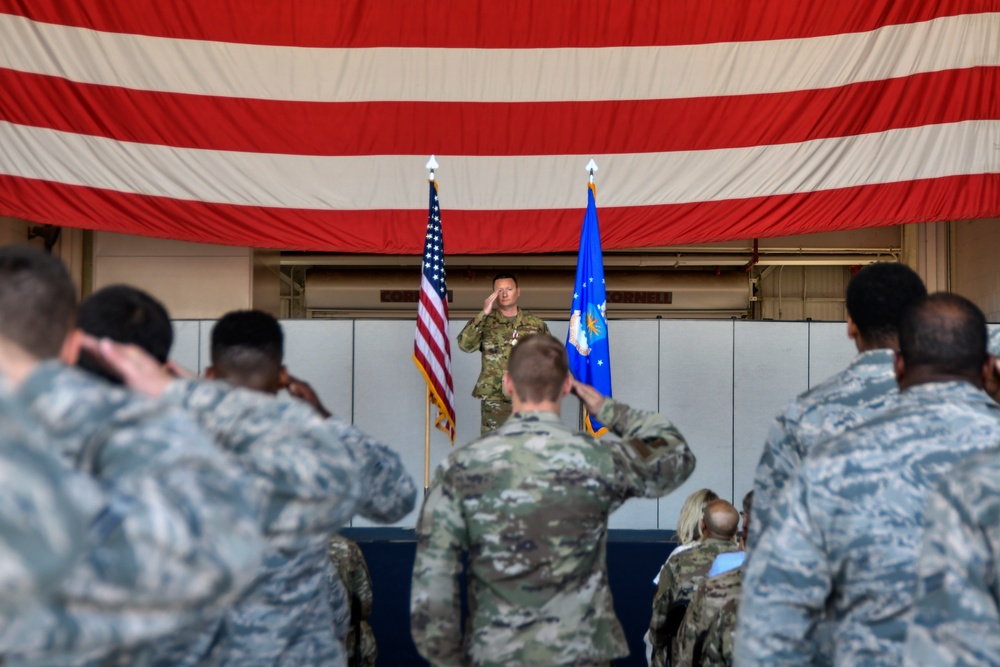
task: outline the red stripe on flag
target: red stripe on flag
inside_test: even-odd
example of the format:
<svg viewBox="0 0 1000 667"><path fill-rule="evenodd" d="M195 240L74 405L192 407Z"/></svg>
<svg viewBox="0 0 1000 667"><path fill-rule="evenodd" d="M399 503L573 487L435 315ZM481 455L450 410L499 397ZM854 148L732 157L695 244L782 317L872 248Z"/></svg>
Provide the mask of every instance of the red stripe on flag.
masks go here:
<svg viewBox="0 0 1000 667"><path fill-rule="evenodd" d="M499 48L561 48L666 45L801 38L873 30L881 26L926 21L939 17L997 11L996 0L942 0L934 2L864 2L789 3L785 0L761 0L754 2L706 2L702 0L620 0L610 3L569 0L484 0L387 2L378 0L311 0L256 2L252 4L187 1L131 0L125 3L106 0L0 0L0 12L27 17L37 21L103 31L172 38L286 46L355 48L386 47Z"/></svg>
<svg viewBox="0 0 1000 667"><path fill-rule="evenodd" d="M395 102L321 103L237 99L143 91L71 82L63 79L0 68L0 119L18 124L132 142L188 148L297 155L525 155L639 153L713 149L789 143L935 124L1000 118L1000 66L943 71L827 89L768 94L668 100L623 100L588 102L492 103Z"/></svg>
<svg viewBox="0 0 1000 667"><path fill-rule="evenodd" d="M130 194L0 175L0 214L49 223L191 241L260 247L366 253L420 254L426 216L421 210L325 211L210 204ZM812 233L915 222L1000 217L1000 174L993 173L902 182L806 193L701 203L640 207L605 207L601 209L602 243L604 250ZM449 254L570 252L576 249L582 208L549 210L475 211L449 210Z"/></svg>

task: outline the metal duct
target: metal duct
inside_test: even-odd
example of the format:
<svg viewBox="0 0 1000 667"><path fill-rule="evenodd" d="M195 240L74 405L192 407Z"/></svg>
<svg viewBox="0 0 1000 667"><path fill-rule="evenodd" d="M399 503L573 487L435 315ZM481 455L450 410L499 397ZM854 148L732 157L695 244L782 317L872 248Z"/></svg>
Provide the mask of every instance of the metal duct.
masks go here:
<svg viewBox="0 0 1000 667"><path fill-rule="evenodd" d="M689 271L611 271L605 274L609 318L696 317L744 317L748 312L750 300L750 281L743 271L722 273ZM305 304L310 317L345 317L411 318L415 316L419 285L419 272L412 269L342 269L315 269L308 272L305 282ZM520 305L541 317L568 318L575 276L573 270L520 271L517 275L521 291ZM448 310L453 318L471 317L482 308L484 299L491 293L494 270L458 269L448 274L448 286L451 297Z"/></svg>

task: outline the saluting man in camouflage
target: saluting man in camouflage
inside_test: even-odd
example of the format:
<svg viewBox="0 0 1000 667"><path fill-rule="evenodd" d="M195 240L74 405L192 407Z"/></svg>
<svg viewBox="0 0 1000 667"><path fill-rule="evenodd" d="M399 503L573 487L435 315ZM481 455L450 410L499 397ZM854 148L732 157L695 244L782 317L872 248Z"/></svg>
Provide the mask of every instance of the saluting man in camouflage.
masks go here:
<svg viewBox="0 0 1000 667"><path fill-rule="evenodd" d="M848 335L856 344L859 354L845 370L797 397L777 417L769 432L755 476L755 528L751 542L761 536L770 526L773 507L800 464L814 445L870 418L887 408L898 391L893 366L893 354L898 345L898 324L903 312L926 295L926 290L919 276L904 264L876 263L863 269L851 279L846 292L846 305L848 313Z"/></svg>
<svg viewBox="0 0 1000 667"><path fill-rule="evenodd" d="M27 609L0 628L0 648L5 665L92 662L115 655L122 646L160 636L201 618L243 591L259 567L262 540L253 503L251 480L215 447L208 435L182 410L153 402L61 363L74 361L82 338L73 328L76 311L75 289L64 265L58 260L28 246L0 248L0 371L18 409L41 430L44 447L72 467L96 480L115 500L90 522L88 557L78 559L50 604Z"/></svg>
<svg viewBox="0 0 1000 667"><path fill-rule="evenodd" d="M668 621L674 608L679 605L688 605L699 584L704 581L716 558L721 553L735 552L738 548L734 540L739 524L739 514L729 502L718 498L706 505L700 527L702 536L700 542L690 549L668 560L661 570L658 587L653 600L649 636L654 648L653 666L660 667L671 663L670 655L676 655L678 648L676 642L676 627L671 628Z"/></svg>
<svg viewBox="0 0 1000 667"><path fill-rule="evenodd" d="M632 409L576 381L570 375L565 347L548 334L526 336L512 352L504 383L513 400L514 413L498 430L453 452L437 472L426 497L417 528L418 543L411 590L411 631L419 652L434 665L476 665L482 667L511 667L523 665L605 665L628 652L623 630L615 617L606 569L606 545L609 514L631 496L662 497L683 483L694 469L694 457L677 429L661 415ZM623 440L598 440L571 430L559 421L561 400L572 390L590 411ZM458 580L465 550L468 554L469 623L463 634Z"/></svg>
<svg viewBox="0 0 1000 667"><path fill-rule="evenodd" d="M915 609L907 629L907 655L905 664L914 667L950 667L979 665L986 666L1000 665L1000 510L1000 450L995 449L969 459L946 476L931 496L926 510L922 549L919 561Z"/></svg>
<svg viewBox="0 0 1000 667"><path fill-rule="evenodd" d="M502 378L507 366L510 354L521 338L533 333L550 333L547 325L539 318L517 306L520 292L515 275L502 273L493 278L494 290L485 301L483 310L468 322L457 338L460 349L466 352L482 351L482 363L481 372L472 393L474 397L481 399L481 433L485 434L499 427L509 416L512 410L511 398L503 393Z"/></svg>
<svg viewBox="0 0 1000 667"><path fill-rule="evenodd" d="M672 667L716 667L721 663L717 657L714 662L705 660L704 643L710 630L717 622L722 609L730 602L738 603L742 587L743 565L734 569L708 578L701 582L692 598L678 632L672 663ZM742 503L743 527L741 542L745 549L750 532L753 498L754 492L750 491L744 498ZM726 626L730 635L735 627L735 612L732 625ZM731 649L731 635L726 643Z"/></svg>
<svg viewBox="0 0 1000 667"><path fill-rule="evenodd" d="M236 311L221 318L212 330L212 376L226 382L171 378L149 355L136 348L103 342L103 357L130 385L188 410L215 439L218 446L229 452L256 479L261 524L267 543L263 567L251 588L216 621L176 636L155 648L159 665L191 664L204 665L345 664L344 644L350 615L349 602L338 577L332 577L326 549L329 536L356 513L378 522L396 521L412 511L416 490L397 453L361 431L296 397L272 395L285 384L297 382L297 397L309 387L289 376L283 366L283 336L279 322L261 311Z"/></svg>
<svg viewBox="0 0 1000 667"><path fill-rule="evenodd" d="M1000 406L981 389L990 370L986 349L986 322L981 312L964 298L949 294L936 294L905 313L899 329L900 349L894 362L901 391L894 407L861 425L817 446L803 464L781 502L769 532L754 549L746 570L735 647L737 665L768 665L807 664L817 656L816 627L825 618L831 625L835 665L901 665L905 646L906 617L913 605L925 504L930 491L961 459L1000 444Z"/></svg>

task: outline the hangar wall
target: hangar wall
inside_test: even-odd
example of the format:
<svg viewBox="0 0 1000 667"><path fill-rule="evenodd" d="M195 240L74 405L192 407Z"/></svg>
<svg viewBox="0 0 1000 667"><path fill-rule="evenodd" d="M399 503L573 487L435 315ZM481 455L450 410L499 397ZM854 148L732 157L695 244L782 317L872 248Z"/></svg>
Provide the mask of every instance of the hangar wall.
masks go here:
<svg viewBox="0 0 1000 667"><path fill-rule="evenodd" d="M614 394L634 407L661 412L677 423L699 460L693 477L678 491L663 499L632 499L612 517L612 529L673 529L686 494L705 485L736 501L752 487L753 473L773 417L792 397L842 369L856 353L843 323L746 321L740 320L615 320L609 323ZM424 384L412 361L414 320L284 320L288 370L311 383L329 409L400 451L411 474L419 481L423 479ZM459 445L478 436L479 402L469 394L479 371L480 356L454 350L453 355ZM175 321L174 359L188 368L202 370L208 362L211 320ZM432 429L431 472L452 451L442 433ZM575 427L580 412L573 398L564 401L563 421ZM565 338L567 322L550 320L549 325L556 337ZM415 525L415 512L394 525L411 528ZM453 339L466 322L452 319L450 326ZM373 525L358 519L356 527Z"/></svg>

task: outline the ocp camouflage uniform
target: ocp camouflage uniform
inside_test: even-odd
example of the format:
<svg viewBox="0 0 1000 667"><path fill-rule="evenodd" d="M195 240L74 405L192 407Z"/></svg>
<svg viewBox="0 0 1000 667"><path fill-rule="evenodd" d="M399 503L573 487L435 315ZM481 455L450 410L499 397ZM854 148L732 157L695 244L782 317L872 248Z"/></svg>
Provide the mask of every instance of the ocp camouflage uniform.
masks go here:
<svg viewBox="0 0 1000 667"><path fill-rule="evenodd" d="M919 561L915 609L907 628L907 664L915 667L988 666L1000 665L1000 535L1000 450L995 449L966 461L947 476L931 496L927 506L922 548Z"/></svg>
<svg viewBox="0 0 1000 667"><path fill-rule="evenodd" d="M879 349L862 353L843 371L797 397L777 416L770 430L755 474L754 491L754 529L748 538L751 550L770 525L773 508L809 451L818 443L866 421L891 405L898 391L893 365L893 350Z"/></svg>
<svg viewBox="0 0 1000 667"><path fill-rule="evenodd" d="M704 662L695 660L696 651L704 657L704 641L710 628L716 621L723 607L730 601L738 601L742 587L743 567L703 580L697 588L692 598L678 633L673 656L673 667L700 667Z"/></svg>
<svg viewBox="0 0 1000 667"><path fill-rule="evenodd" d="M373 603L373 594L370 574L361 549L354 541L339 535L335 535L330 538L328 545L328 553L335 570L333 575L341 581L350 606L350 622L345 641L348 665L370 667L375 665L378 654L374 634L366 619L371 615Z"/></svg>
<svg viewBox="0 0 1000 667"><path fill-rule="evenodd" d="M88 532L93 544L59 588L55 603L19 615L0 630L0 643L5 665L86 664L109 660L125 647L167 633L204 618L231 601L249 584L259 567L262 544L254 507L251 480L214 446L210 438L182 410L154 402L54 361L40 364L17 389L13 397L26 416L41 427L46 449L74 468L93 477L113 495L113 501L94 518Z"/></svg>
<svg viewBox="0 0 1000 667"><path fill-rule="evenodd" d="M349 424L334 418L322 419L310 405L292 397L270 395L215 382L179 380L170 384L163 399L184 407L255 479L260 507L260 520L267 542L264 564L251 588L216 621L175 637L157 647L157 663L166 667L176 665L344 665L346 660L344 644L351 609L342 585L331 584L332 567L327 556L327 538L356 513L378 522L394 522L413 510L416 488L396 453Z"/></svg>
<svg viewBox="0 0 1000 667"><path fill-rule="evenodd" d="M660 572L658 588L654 596L649 631L650 641L654 648L653 666L666 665L668 644L674 640L667 625L669 611L676 604L690 602L699 584L706 579L717 554L737 551L738 547L733 541L714 538L709 538L667 561Z"/></svg>
<svg viewBox="0 0 1000 667"><path fill-rule="evenodd" d="M739 598L727 600L707 630L703 646L701 667L731 667L734 663L734 634L738 620Z"/></svg>
<svg viewBox="0 0 1000 667"><path fill-rule="evenodd" d="M481 399L481 433L485 434L497 428L510 416L512 408L510 398L504 395L502 387L502 377L507 368L510 352L518 339L533 333L550 333L547 325L539 318L519 308L516 316L508 317L501 314L498 308L494 308L488 316L481 312L469 321L457 337L459 348L466 352L482 351L482 361L481 372L471 395Z"/></svg>
<svg viewBox="0 0 1000 667"><path fill-rule="evenodd" d="M613 658L629 654L624 634L614 613L606 565L607 516L631 496L662 497L683 483L694 469L694 458L677 428L659 414L637 411L608 397L597 418L625 441L601 440L570 430L553 412L517 412L495 432L454 451L439 469L426 496L417 529L418 543L411 590L411 632L419 652L435 665L515 666L520 665L607 665ZM469 551L468 588L471 614L464 634L460 625L459 577L463 551Z"/></svg>
<svg viewBox="0 0 1000 667"><path fill-rule="evenodd" d="M967 382L932 382L911 387L900 394L895 407L868 422L816 447L802 466L777 509L771 529L747 563L736 647L738 665L804 664L814 658L817 649L814 631L821 618L831 621L835 665L901 665L905 635L905 616L912 607L925 501L935 483L965 456L1000 444L1000 407L986 393Z"/></svg>

